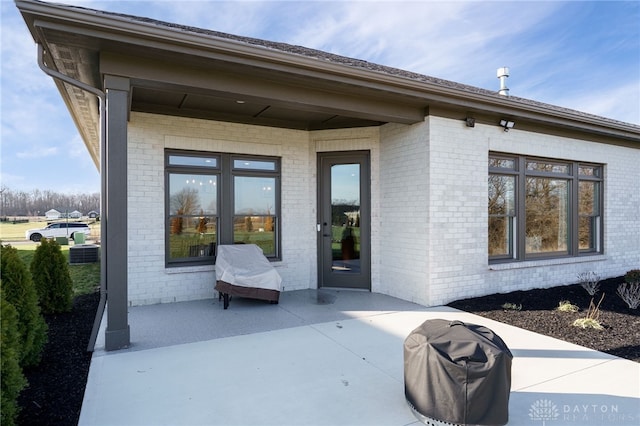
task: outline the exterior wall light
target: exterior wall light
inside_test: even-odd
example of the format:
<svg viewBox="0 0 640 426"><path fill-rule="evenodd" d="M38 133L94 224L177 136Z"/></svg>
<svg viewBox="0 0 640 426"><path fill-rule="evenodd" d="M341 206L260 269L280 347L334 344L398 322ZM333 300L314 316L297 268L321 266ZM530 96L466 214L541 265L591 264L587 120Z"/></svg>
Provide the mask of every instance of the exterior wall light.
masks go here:
<svg viewBox="0 0 640 426"><path fill-rule="evenodd" d="M474 127L475 125L475 118L471 117L467 117L465 118L466 126L469 127Z"/></svg>
<svg viewBox="0 0 640 426"><path fill-rule="evenodd" d="M502 126L503 127L505 132L509 131L510 129L514 127L515 123L512 121L501 119L500 122L500 126Z"/></svg>

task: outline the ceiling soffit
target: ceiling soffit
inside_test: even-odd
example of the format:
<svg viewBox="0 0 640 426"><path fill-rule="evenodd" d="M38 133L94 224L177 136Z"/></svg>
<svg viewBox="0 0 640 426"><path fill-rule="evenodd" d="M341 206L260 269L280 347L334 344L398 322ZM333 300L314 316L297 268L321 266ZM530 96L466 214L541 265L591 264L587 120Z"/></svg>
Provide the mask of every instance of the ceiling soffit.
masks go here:
<svg viewBox="0 0 640 426"><path fill-rule="evenodd" d="M302 129L333 128L340 123L339 127L349 127L353 125L377 125L384 122L415 123L424 120L425 108L424 101L402 96L394 97L378 90L259 68L216 60L202 61L169 61L157 58L135 57L107 52L101 52L100 73L130 77L133 89L132 109L153 112L171 113L216 119L216 112L230 120L259 124L269 124L263 119L270 118L275 120L272 125ZM330 120L331 116L342 120Z"/></svg>

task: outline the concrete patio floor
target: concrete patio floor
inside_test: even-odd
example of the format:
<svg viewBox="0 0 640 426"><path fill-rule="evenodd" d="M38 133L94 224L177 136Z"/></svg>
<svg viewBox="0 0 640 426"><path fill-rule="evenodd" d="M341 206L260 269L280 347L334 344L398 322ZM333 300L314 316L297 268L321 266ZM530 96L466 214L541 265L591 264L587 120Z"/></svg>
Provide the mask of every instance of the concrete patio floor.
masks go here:
<svg viewBox="0 0 640 426"><path fill-rule="evenodd" d="M640 425L640 364L605 354L446 307L429 308L376 293L330 290L301 290L282 293L279 305L235 297L226 311L216 299L129 308L132 347L119 351L107 352L97 346L93 355L79 425L421 425L405 402L404 389L403 342L407 335L426 320L438 318L485 325L502 337L514 355L508 425ZM105 342L101 333L97 344Z"/></svg>

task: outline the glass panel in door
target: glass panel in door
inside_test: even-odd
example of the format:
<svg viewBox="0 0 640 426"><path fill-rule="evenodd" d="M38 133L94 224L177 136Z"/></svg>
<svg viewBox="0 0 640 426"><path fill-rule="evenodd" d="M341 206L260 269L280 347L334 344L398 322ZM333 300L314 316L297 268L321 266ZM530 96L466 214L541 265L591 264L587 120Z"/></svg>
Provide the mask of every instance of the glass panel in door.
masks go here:
<svg viewBox="0 0 640 426"><path fill-rule="evenodd" d="M319 221L318 225L319 239L319 287L328 287L370 289L369 184L369 152L346 152L342 153L319 153Z"/></svg>
<svg viewBox="0 0 640 426"><path fill-rule="evenodd" d="M332 269L333 273L346 274L360 273L360 164L339 164L331 166L331 233Z"/></svg>

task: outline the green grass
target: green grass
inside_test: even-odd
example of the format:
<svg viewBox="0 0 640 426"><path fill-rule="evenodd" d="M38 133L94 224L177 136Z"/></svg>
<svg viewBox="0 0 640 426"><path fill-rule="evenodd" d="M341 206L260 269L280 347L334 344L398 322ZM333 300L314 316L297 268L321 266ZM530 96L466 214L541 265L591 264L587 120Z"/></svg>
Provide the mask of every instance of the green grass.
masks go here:
<svg viewBox="0 0 640 426"><path fill-rule="evenodd" d="M69 264L69 270L73 284L74 296L86 294L94 292L99 288L100 282L100 262L88 264ZM27 266L29 268L35 253L35 249L39 245L35 243L28 245L17 247L19 256ZM68 262L69 256L69 246L61 246L62 251Z"/></svg>

